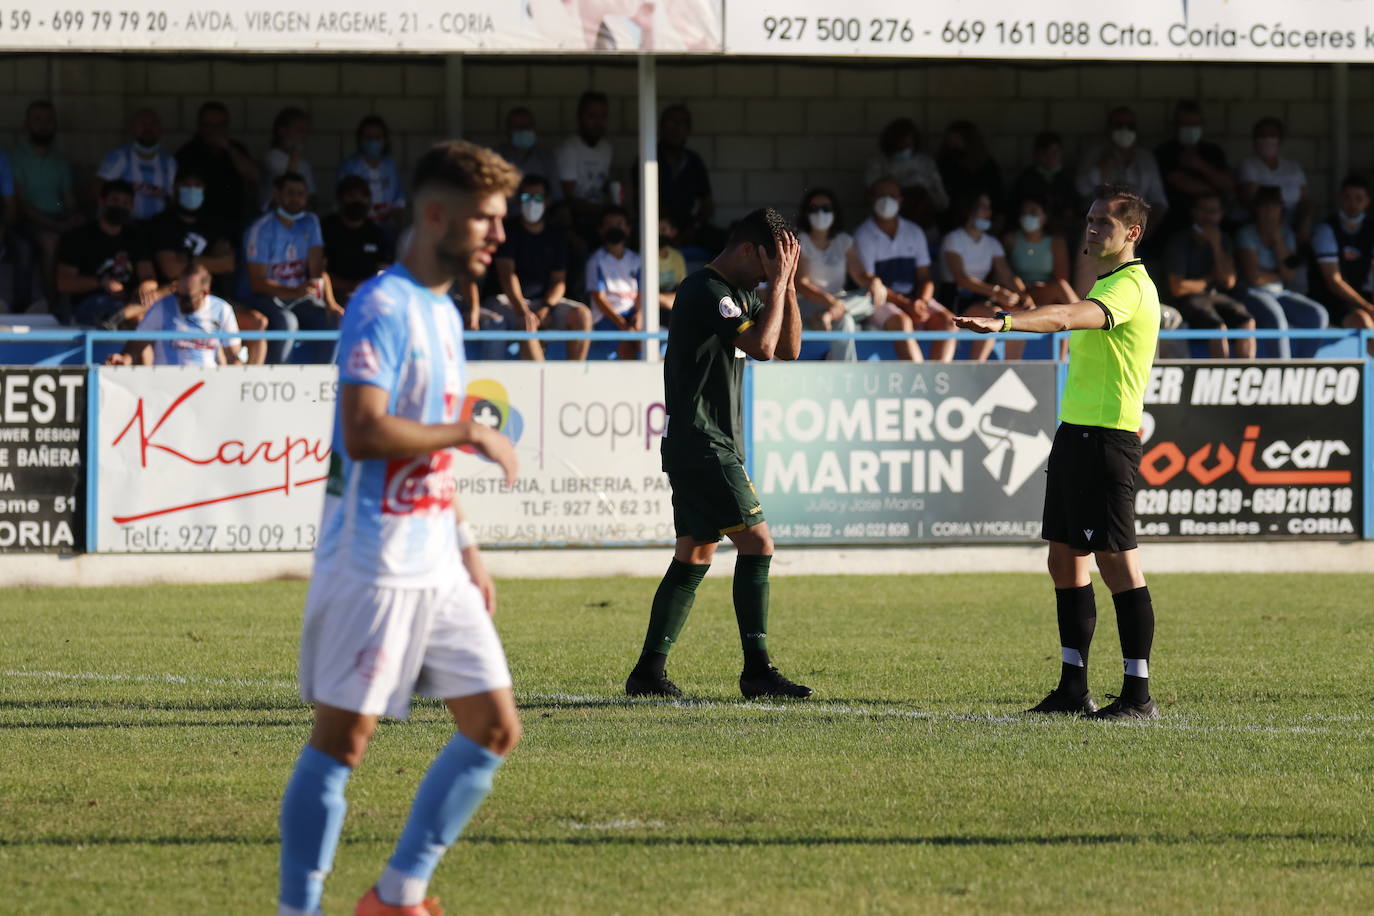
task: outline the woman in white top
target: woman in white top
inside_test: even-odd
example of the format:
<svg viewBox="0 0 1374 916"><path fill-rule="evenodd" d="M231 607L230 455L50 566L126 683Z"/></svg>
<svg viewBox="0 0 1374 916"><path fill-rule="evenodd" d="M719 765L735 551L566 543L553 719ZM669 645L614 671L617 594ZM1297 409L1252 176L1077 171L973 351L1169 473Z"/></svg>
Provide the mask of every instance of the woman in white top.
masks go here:
<svg viewBox="0 0 1374 916"><path fill-rule="evenodd" d="M299 174L304 178L309 196L308 208L314 210L316 206L316 186L311 165L304 157L305 143L311 124L308 114L300 108L288 107L278 111L273 123L271 144L263 157L263 183L260 198L260 209L265 212L272 206L275 179L280 175L289 172Z"/></svg>
<svg viewBox="0 0 1374 916"><path fill-rule="evenodd" d="M981 194L961 204L962 225L945 236L942 247L942 258L947 279L957 287L954 309L956 314L992 317L997 311L1020 311L1034 307L1022 279L1014 274L1008 264L1002 244L990 234L992 222L992 206L988 195ZM972 360L986 361L995 342L989 339L976 341L970 351ZM1007 345L1007 358L1020 358L1024 343Z"/></svg>
<svg viewBox="0 0 1374 916"><path fill-rule="evenodd" d="M799 234L800 254L795 283L803 320L809 328L853 333L859 323L874 316L876 307L870 294L845 289L847 277L864 272L852 236L838 229L841 222L836 196L828 189L817 188L807 192L800 203L798 224L803 231ZM826 358L832 361L855 361L857 357L855 341L851 338L832 342ZM914 340L895 341L896 356L900 359L919 360ZM912 329L909 320L906 327L893 329ZM884 316L892 317L888 309Z"/></svg>
<svg viewBox="0 0 1374 916"><path fill-rule="evenodd" d="M949 207L949 197L935 161L930 155L920 152L920 135L916 125L910 118L900 118L891 122L883 129L878 142L879 152L870 159L865 170L865 187L870 187L881 178L890 178L896 181L902 190L902 216L926 228L933 227L937 216Z"/></svg>
<svg viewBox="0 0 1374 916"><path fill-rule="evenodd" d="M1284 124L1275 117L1265 117L1256 122L1252 132L1255 155L1245 158L1239 166L1237 191L1245 216L1253 217L1255 210L1255 197L1261 187L1277 187L1281 191L1285 220L1293 229L1300 244L1310 241L1313 228L1313 209L1309 195L1306 175L1301 165L1280 155L1284 134Z"/></svg>

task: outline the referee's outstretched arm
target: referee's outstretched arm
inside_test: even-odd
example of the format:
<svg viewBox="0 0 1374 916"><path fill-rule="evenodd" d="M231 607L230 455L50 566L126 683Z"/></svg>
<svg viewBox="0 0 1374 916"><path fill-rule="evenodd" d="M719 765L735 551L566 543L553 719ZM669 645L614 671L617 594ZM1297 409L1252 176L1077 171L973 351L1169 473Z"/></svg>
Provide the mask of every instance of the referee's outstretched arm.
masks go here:
<svg viewBox="0 0 1374 916"><path fill-rule="evenodd" d="M1045 306L1013 314L1001 313L1002 317L956 316L955 323L958 328L981 333L991 333L1007 331L1018 331L1034 333L1046 333L1085 329L1102 329L1110 327L1110 314L1105 306L1096 299L1087 299L1076 303Z"/></svg>

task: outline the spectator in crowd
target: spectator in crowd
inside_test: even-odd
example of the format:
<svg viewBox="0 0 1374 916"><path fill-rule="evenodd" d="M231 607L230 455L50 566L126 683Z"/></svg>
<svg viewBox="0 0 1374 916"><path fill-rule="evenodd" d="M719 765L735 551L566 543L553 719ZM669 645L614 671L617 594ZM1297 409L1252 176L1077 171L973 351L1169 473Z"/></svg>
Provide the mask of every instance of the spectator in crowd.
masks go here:
<svg viewBox="0 0 1374 916"><path fill-rule="evenodd" d="M157 290L152 268L144 253L139 234L132 225L134 190L131 184L121 179L105 182L99 199L100 209L97 221L69 231L62 236L57 254L56 285L59 292L71 297L72 313L78 323L108 329L134 327Z"/></svg>
<svg viewBox="0 0 1374 916"><path fill-rule="evenodd" d="M1004 204L1004 187L1000 169L989 153L980 130L969 120L956 120L948 126L936 159L944 185L951 201L966 200L980 194L986 194L992 202L994 217L1002 213ZM947 226L958 226L958 216L946 211Z"/></svg>
<svg viewBox="0 0 1374 916"><path fill-rule="evenodd" d="M961 225L945 236L942 247L944 274L956 287L954 310L956 314L989 317L1000 311L1022 311L1034 305L1027 300L1025 283L1010 270L1002 245L992 233L993 208L988 194L978 194L960 201L955 209L962 218ZM970 358L979 362L987 360L993 348L993 340L974 341L970 350ZM1007 358L1019 358L1025 343L1011 342L1007 343Z"/></svg>
<svg viewBox="0 0 1374 916"><path fill-rule="evenodd" d="M1275 117L1265 117L1256 122L1252 131L1254 154L1241 161L1238 172L1238 197L1244 212L1253 214L1256 196L1260 187L1279 187L1284 207L1284 219L1294 230L1296 238L1301 245L1312 239L1314 210L1309 194L1305 171L1297 162L1283 157L1281 153L1285 132L1283 123Z"/></svg>
<svg viewBox="0 0 1374 916"><path fill-rule="evenodd" d="M1230 239L1225 236L1220 226L1224 212L1221 200L1214 192L1198 196L1192 207L1192 227L1177 232L1168 239L1165 257L1169 296L1186 323L1193 329L1254 329L1257 323L1243 305L1223 292L1236 286L1236 275ZM1251 360L1256 354L1255 338L1228 340L1219 338L1208 341L1209 354L1216 359L1229 356Z"/></svg>
<svg viewBox="0 0 1374 916"><path fill-rule="evenodd" d="M675 303L676 291L687 274L686 260L681 250L676 246L677 228L671 217L661 214L659 222L659 255L658 266L661 325L666 327L668 316Z"/></svg>
<svg viewBox="0 0 1374 916"><path fill-rule="evenodd" d="M279 111L273 121L270 145L263 157L262 168L263 181L260 194L260 210L267 211L276 204L275 181L278 176L288 173L300 175L306 184L309 210L315 208L317 189L311 165L305 157L305 147L311 125L309 116L302 108L286 107Z"/></svg>
<svg viewBox="0 0 1374 916"><path fill-rule="evenodd" d="M795 282L802 319L808 328L827 331L855 332L859 322L871 317L875 311L872 298L866 293L847 293L845 288L848 275L863 273L852 236L841 230L842 221L836 195L827 188L815 188L805 193L799 206L798 235L800 250ZM856 341L852 338L831 342L826 359L833 361L855 361L857 357ZM919 353L914 340L897 341L897 356L909 360L919 360ZM912 326L908 315L906 322L896 319L896 330Z"/></svg>
<svg viewBox="0 0 1374 916"><path fill-rule="evenodd" d="M358 176L368 185L370 200L370 220L387 229L388 238L395 238L394 227L399 224L399 218L406 205L405 192L395 160L392 156L389 129L385 121L377 115L368 115L359 122L355 132L357 152L343 161L338 168L337 177ZM337 282L338 275L331 269L331 278Z"/></svg>
<svg viewBox="0 0 1374 916"><path fill-rule="evenodd" d="M611 202L609 194L613 159L612 146L606 137L609 119L609 102L604 92L587 91L580 97L577 108L577 132L565 140L558 150L556 159L557 173L563 196L570 208L575 231L586 241L592 242L601 223L601 210Z"/></svg>
<svg viewBox="0 0 1374 916"><path fill-rule="evenodd" d="M154 110L143 108L133 114L130 125L132 141L109 152L102 160L97 170L98 182L120 179L130 183L135 189L133 217L136 222L144 223L163 212L171 196L177 170L176 158L161 150L162 126L159 115Z"/></svg>
<svg viewBox="0 0 1374 916"><path fill-rule="evenodd" d="M712 224L714 205L708 171L701 157L686 146L692 127L691 113L684 104L675 104L665 108L660 118L658 151L659 165L659 213L669 216L676 228L679 246L704 248L713 253L724 243L720 232Z"/></svg>
<svg viewBox="0 0 1374 916"><path fill-rule="evenodd" d="M1096 188L1104 184L1124 184L1136 189L1152 207L1147 235L1167 217L1168 201L1158 165L1152 153L1138 145L1137 118L1130 108L1122 106L1114 109L1108 115L1106 140L1089 150L1080 164L1076 185L1081 199L1090 200Z"/></svg>
<svg viewBox="0 0 1374 916"><path fill-rule="evenodd" d="M605 209L598 230L603 245L592 253L586 264L586 289L599 316L594 326L598 330L639 331L642 327L641 289L642 265L640 256L626 246L630 237L629 213L622 207L613 205ZM635 358L639 350L638 342L622 341L617 348L618 357L623 360Z"/></svg>
<svg viewBox="0 0 1374 916"><path fill-rule="evenodd" d="M1281 189L1263 186L1253 198L1254 221L1242 227L1236 239L1236 260L1241 283L1240 297L1256 320L1259 327L1285 330L1289 328L1320 329L1328 326L1328 314L1321 304L1290 288L1302 262L1297 253L1296 234L1283 218L1284 207ZM1276 340L1277 355L1282 358L1292 357L1293 349L1288 337ZM1298 348L1308 353L1314 348L1301 341Z"/></svg>
<svg viewBox="0 0 1374 916"><path fill-rule="evenodd" d="M229 227L214 216L205 212L206 184L202 176L192 170L182 170L176 175L171 206L149 224L146 231L146 248L150 255L158 288L156 298L160 299L174 292L179 279L190 266L201 265L211 277L212 289L228 290L238 265ZM247 331L268 330L267 316L252 309L234 305L237 328ZM247 341L248 363L261 365L266 358L267 340Z"/></svg>
<svg viewBox="0 0 1374 916"><path fill-rule="evenodd" d="M50 102L38 99L27 106L24 125L24 138L11 150L10 159L18 206L17 229L28 243L26 251L36 253L43 295L50 311L57 316L61 313L55 279L58 246L61 236L84 223L85 219L76 206L71 171L67 161L54 150L57 125L56 110ZM26 259L23 265L16 268L16 286L31 286L32 260Z"/></svg>
<svg viewBox="0 0 1374 916"><path fill-rule="evenodd" d="M586 331L593 327L592 310L586 305L567 298L567 242L565 233L548 223L548 181L541 175L524 175L517 193L519 209L507 222L505 241L496 253L494 265L501 292L484 303L485 310L499 316L504 326L533 332L543 330ZM579 361L587 359L590 340L567 341L568 359ZM522 341L520 349L523 358L542 360L544 353L538 341Z"/></svg>
<svg viewBox="0 0 1374 916"><path fill-rule="evenodd" d="M890 331L909 331L913 330L948 331L954 328L953 316L934 297L934 285L930 273L931 258L925 234L917 224L899 217L901 188L894 179L884 178L874 183L869 190L871 216L856 229L853 237L858 263L850 266L850 275L857 287L868 292L876 310L869 320L870 326ZM955 339L932 342L930 351L932 360L946 362L953 358ZM919 362L922 354L914 341L898 341L894 347L898 358Z"/></svg>
<svg viewBox="0 0 1374 916"><path fill-rule="evenodd" d="M1317 297L1327 309L1331 327L1374 328L1374 278L1370 275L1374 266L1374 223L1367 219L1370 197L1369 185L1362 177L1352 175L1343 180L1339 211L1314 229L1312 244L1320 279L1313 287L1318 291Z"/></svg>
<svg viewBox="0 0 1374 916"><path fill-rule="evenodd" d="M254 297L253 307L267 317L270 331L336 330L343 310L334 301L324 266L323 236L318 218L306 209L310 194L303 176L288 171L275 179L275 209L256 220L247 231L244 245L250 290ZM329 362L334 345L326 342L312 342L302 347L308 354L307 362ZM273 363L285 362L294 341L271 341L268 358Z"/></svg>
<svg viewBox="0 0 1374 916"><path fill-rule="evenodd" d="M1016 178L1012 198L1018 203L1031 198L1039 201L1044 212L1046 230L1052 233L1072 233L1075 238L1082 233L1083 213L1074 183L1064 165L1064 153L1062 139L1059 134L1047 131L1036 135L1033 146L1033 162Z"/></svg>
<svg viewBox="0 0 1374 916"><path fill-rule="evenodd" d="M1070 264L1068 244L1064 236L1051 230L1046 200L1031 194L1021 199L1015 228L1005 234L1003 244L1010 272L1024 283L1026 299L1036 307L1053 304L1069 304L1080 301L1070 282Z"/></svg>
<svg viewBox="0 0 1374 916"><path fill-rule="evenodd" d="M1224 212L1234 199L1235 181L1229 170L1225 153L1220 146L1204 139L1204 120L1201 106L1194 100L1182 100L1177 103L1174 114L1174 137L1156 147L1155 156L1165 187L1171 225L1160 227L1166 236L1182 226L1191 211L1194 200L1203 195L1214 194L1222 200Z"/></svg>
<svg viewBox="0 0 1374 916"><path fill-rule="evenodd" d="M376 210L371 198L372 191L367 179L355 174L348 174L336 186L337 211L322 222L325 267L336 302L345 307L357 287L389 266L395 258L385 231L370 217Z"/></svg>
<svg viewBox="0 0 1374 916"><path fill-rule="evenodd" d="M11 267L11 291L7 299L9 310L16 313L26 312L31 303L32 293L32 250L27 241L16 233L18 206L14 177L7 153L0 152L0 262Z"/></svg>
<svg viewBox="0 0 1374 916"><path fill-rule="evenodd" d="M496 152L519 169L522 174L550 177L557 175L553 154L539 140L535 116L529 108L519 105L509 111L506 118L506 140L495 147ZM555 178L546 191L546 203L550 206L563 198L560 184ZM508 209L513 213L519 208L519 201L513 197L508 203Z"/></svg>
<svg viewBox="0 0 1374 916"><path fill-rule="evenodd" d="M161 297L148 308L138 325L138 331L218 332L237 333L239 329L233 307L223 300L211 294L211 274L202 264L190 263L177 279L173 292ZM129 342L123 351L107 357L106 365L158 365L203 366L230 365L239 363L240 341L236 338L198 338Z"/></svg>
<svg viewBox="0 0 1374 916"><path fill-rule="evenodd" d="M938 215L947 209L949 200L940 172L933 158L921 150L921 137L915 122L908 118L898 118L888 123L880 134L878 144L879 152L870 159L865 170L865 186L870 187L881 178L891 178L897 182L901 190L902 216L923 227L933 228Z"/></svg>
<svg viewBox="0 0 1374 916"><path fill-rule="evenodd" d="M255 200L256 189L260 176L259 169L247 149L228 135L229 111L222 102L208 101L202 104L198 112L196 133L176 154L178 170L194 170L204 179L206 191L203 207L205 214L218 220L236 234L241 226L247 210Z"/></svg>

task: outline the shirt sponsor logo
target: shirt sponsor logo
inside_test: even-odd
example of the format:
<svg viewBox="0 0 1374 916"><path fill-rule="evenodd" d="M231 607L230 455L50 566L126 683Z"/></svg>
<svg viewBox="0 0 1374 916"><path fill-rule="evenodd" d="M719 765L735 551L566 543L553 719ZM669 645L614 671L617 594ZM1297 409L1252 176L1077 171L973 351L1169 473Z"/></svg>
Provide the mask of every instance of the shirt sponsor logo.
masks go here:
<svg viewBox="0 0 1374 916"><path fill-rule="evenodd" d="M387 463L381 508L384 515L431 515L451 510L456 496L456 482L452 473L452 451L444 450L425 457L392 460Z"/></svg>
<svg viewBox="0 0 1374 916"><path fill-rule="evenodd" d="M380 366L378 358L374 349L369 341L364 339L355 344L349 354L346 364L346 370L350 376L363 379L370 379L376 376L380 371Z"/></svg>
<svg viewBox="0 0 1374 916"><path fill-rule="evenodd" d="M718 303L718 308L721 316L727 319L739 318L742 314L742 309L731 297L725 296L720 299Z"/></svg>

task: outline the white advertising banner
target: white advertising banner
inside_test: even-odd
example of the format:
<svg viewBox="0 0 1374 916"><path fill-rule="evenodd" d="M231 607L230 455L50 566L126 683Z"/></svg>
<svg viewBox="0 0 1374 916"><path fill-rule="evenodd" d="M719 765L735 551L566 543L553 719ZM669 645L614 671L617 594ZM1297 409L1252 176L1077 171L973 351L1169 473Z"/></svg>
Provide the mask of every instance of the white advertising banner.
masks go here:
<svg viewBox="0 0 1374 916"><path fill-rule="evenodd" d="M661 470L659 445L666 415L663 403L661 366L638 363L501 363L470 363L464 416L502 429L515 443L521 466L515 490L507 489L497 467L484 461L457 474L458 497L482 544L494 546L652 544L670 544L673 540L671 497L666 476Z"/></svg>
<svg viewBox="0 0 1374 916"><path fill-rule="evenodd" d="M0 10L0 50L205 50L281 52L360 51L415 53L482 51L501 52L613 51L719 52L722 42L722 0L451 0L302 0L286 5L206 3L201 0L82 0L68 4L47 0L21 0Z"/></svg>
<svg viewBox="0 0 1374 916"><path fill-rule="evenodd" d="M315 543L329 461L337 373L332 366L278 366L210 369L195 367L103 367L99 375L97 550L103 552L190 552L311 550Z"/></svg>
<svg viewBox="0 0 1374 916"><path fill-rule="evenodd" d="M919 4L890 0L732 0L726 4L725 49L730 54L943 58L959 57L1094 60L1159 60L1369 62L1374 56L1374 0L1163 0L1147 3L1122 0L1050 0L1029 4L995 0L938 0Z"/></svg>

